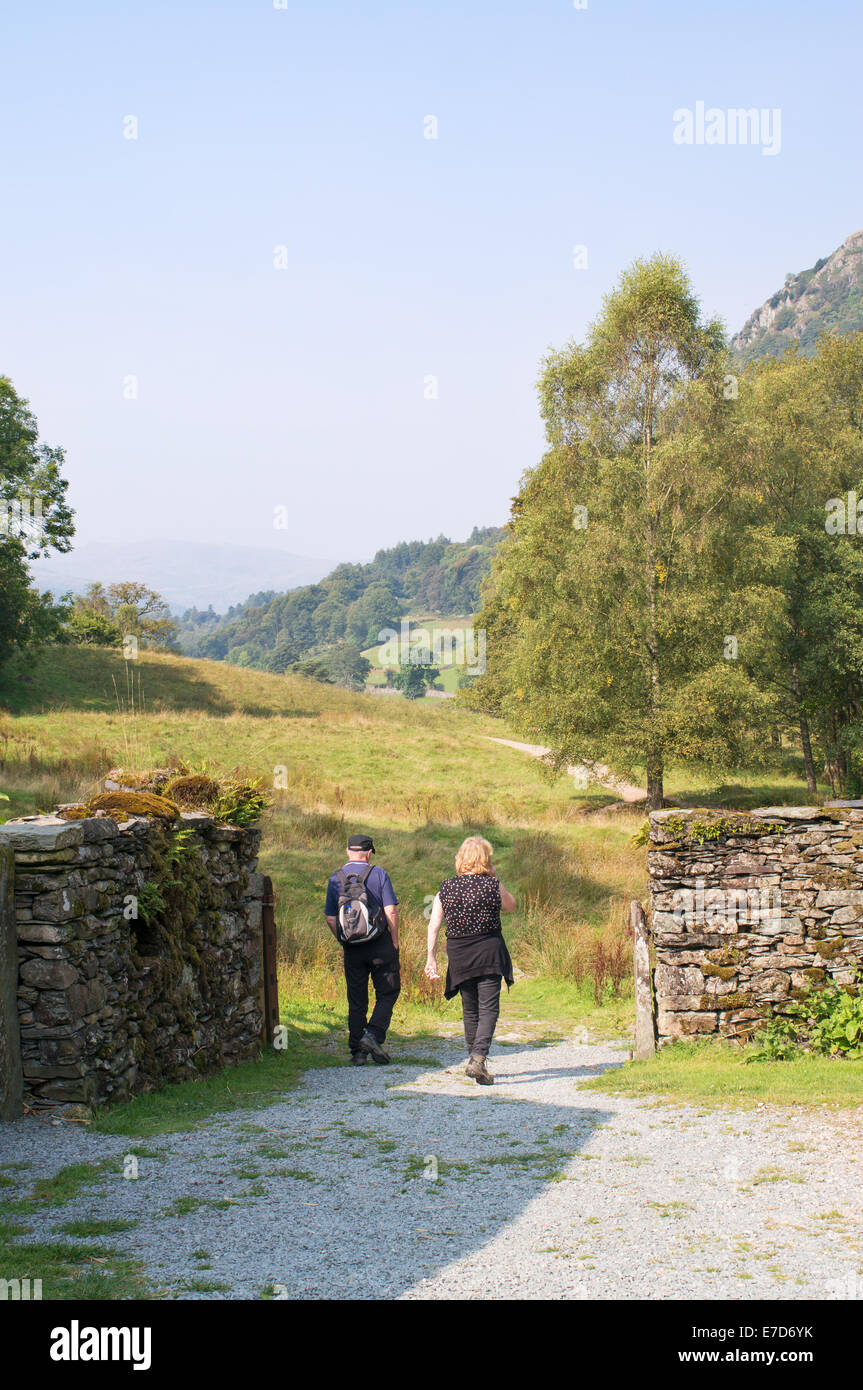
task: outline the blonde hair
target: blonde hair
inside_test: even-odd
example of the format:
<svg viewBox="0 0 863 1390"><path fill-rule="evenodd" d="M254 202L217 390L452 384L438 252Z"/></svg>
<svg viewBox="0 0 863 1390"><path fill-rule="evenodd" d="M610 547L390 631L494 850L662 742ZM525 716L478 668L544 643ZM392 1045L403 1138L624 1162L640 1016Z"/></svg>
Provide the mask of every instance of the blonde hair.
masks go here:
<svg viewBox="0 0 863 1390"><path fill-rule="evenodd" d="M471 836L464 840L456 855L455 864L457 874L475 874L493 876L491 864L493 848L489 841L479 836Z"/></svg>

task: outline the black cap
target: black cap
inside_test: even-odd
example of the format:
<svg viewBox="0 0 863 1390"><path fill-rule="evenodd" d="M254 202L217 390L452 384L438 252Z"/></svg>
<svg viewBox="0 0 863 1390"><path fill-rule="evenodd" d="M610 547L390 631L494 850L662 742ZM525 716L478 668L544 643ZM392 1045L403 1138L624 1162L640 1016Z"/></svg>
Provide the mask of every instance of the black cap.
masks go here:
<svg viewBox="0 0 863 1390"><path fill-rule="evenodd" d="M353 835L348 839L347 846L348 850L375 852L375 847L371 837L362 833Z"/></svg>

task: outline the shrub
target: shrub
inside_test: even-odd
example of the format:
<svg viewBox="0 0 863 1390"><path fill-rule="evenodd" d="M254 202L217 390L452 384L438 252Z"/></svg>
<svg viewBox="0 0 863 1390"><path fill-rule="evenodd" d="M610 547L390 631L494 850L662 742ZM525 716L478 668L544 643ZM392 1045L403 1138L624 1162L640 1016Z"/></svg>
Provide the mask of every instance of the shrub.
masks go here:
<svg viewBox="0 0 863 1390"><path fill-rule="evenodd" d="M788 1060L805 1052L826 1056L853 1058L863 1057L863 995L831 983L823 988L810 990L805 998L792 1004L783 1015L774 1015L758 1033L755 1039L759 1049L753 1059Z"/></svg>

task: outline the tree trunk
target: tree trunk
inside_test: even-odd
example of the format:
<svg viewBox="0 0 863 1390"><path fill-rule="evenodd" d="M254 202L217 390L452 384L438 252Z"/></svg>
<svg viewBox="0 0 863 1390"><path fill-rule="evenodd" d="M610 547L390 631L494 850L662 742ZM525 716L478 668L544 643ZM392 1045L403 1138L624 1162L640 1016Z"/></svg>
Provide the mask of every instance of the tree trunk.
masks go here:
<svg viewBox="0 0 863 1390"><path fill-rule="evenodd" d="M649 625L646 644L649 667L649 705L652 727L656 729L660 703L660 681L657 602L659 584L657 568L656 523L651 504L651 456L653 437L653 420L654 360L651 352L647 397L647 404L643 427L643 460L647 522L646 583L649 609L648 613ZM654 745L647 752L647 810L659 810L664 806L663 785L663 751Z"/></svg>
<svg viewBox="0 0 863 1390"><path fill-rule="evenodd" d="M648 810L661 810L664 804L663 783L663 762L661 756L653 755L648 757L647 764L647 802Z"/></svg>
<svg viewBox="0 0 863 1390"><path fill-rule="evenodd" d="M810 732L807 718L802 705L799 678L796 664L792 668L792 687L797 705L801 740L808 791L813 794L817 794L817 781L811 744Z"/></svg>
<svg viewBox="0 0 863 1390"><path fill-rule="evenodd" d="M812 751L808 722L804 712L800 709L799 713L800 731L808 791L813 794L817 794L817 780Z"/></svg>

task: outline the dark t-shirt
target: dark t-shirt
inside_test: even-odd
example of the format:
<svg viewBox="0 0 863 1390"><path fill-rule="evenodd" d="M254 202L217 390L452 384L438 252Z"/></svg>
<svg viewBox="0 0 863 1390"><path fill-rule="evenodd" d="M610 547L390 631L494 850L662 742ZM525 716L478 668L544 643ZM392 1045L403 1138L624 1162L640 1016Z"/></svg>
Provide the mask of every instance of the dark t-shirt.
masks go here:
<svg viewBox="0 0 863 1390"><path fill-rule="evenodd" d="M500 883L496 877L482 874L461 874L444 881L440 886L439 895L444 914L446 935L447 939L477 936L501 932L500 908L501 904Z"/></svg>
<svg viewBox="0 0 863 1390"><path fill-rule="evenodd" d="M369 902L370 915L373 919L379 915L382 907L397 905L398 901L388 874L380 865L373 865L366 880L366 889ZM341 889L341 883L335 872L329 879L324 910L326 916L333 917L338 916L338 900ZM350 873L361 873L366 866L363 861L349 861L343 865L344 871Z"/></svg>

